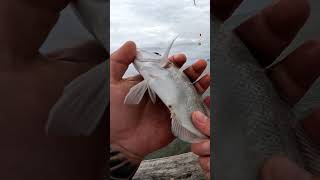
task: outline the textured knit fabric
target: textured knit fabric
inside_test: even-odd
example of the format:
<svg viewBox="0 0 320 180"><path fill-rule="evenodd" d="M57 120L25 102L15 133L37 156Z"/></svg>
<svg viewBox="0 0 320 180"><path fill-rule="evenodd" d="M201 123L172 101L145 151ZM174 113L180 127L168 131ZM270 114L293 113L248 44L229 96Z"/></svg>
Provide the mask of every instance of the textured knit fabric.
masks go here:
<svg viewBox="0 0 320 180"><path fill-rule="evenodd" d="M259 171L265 160L273 155L285 155L303 167L307 166L314 172L319 171L319 162L318 155L312 155L312 158L307 158L311 153L318 154L315 145L309 148L310 142L304 140L305 134L301 135L302 131L298 133L299 125L297 118L305 116L308 111L305 105L302 111L298 107L292 108L279 97L272 84L265 72L245 46L232 31L221 29L220 23L217 19L213 19L213 33L212 37L213 55L213 99L212 103L213 107L213 136L214 146L213 151L213 169L214 179L221 179L228 180L239 179L254 180L259 179ZM312 96L307 97L308 101L303 103L313 107L320 104L319 97L320 92L313 88Z"/></svg>

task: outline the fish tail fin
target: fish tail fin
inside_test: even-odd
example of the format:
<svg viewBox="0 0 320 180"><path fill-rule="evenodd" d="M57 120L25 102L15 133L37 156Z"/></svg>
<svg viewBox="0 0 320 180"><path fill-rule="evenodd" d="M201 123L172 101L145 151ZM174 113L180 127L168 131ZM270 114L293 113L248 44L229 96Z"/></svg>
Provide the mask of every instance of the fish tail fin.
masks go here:
<svg viewBox="0 0 320 180"><path fill-rule="evenodd" d="M141 101L143 97L147 90L148 90L149 95L153 103L155 103L156 99L156 95L155 93L149 86L148 80L143 80L143 81L137 84L131 88L125 98L124 103L125 104L139 104Z"/></svg>

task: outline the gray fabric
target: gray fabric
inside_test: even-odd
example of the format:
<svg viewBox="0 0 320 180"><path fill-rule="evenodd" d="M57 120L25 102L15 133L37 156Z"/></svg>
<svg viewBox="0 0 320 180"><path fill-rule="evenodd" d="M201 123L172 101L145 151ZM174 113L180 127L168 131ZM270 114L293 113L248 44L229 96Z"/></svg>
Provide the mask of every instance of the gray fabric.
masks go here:
<svg viewBox="0 0 320 180"><path fill-rule="evenodd" d="M320 146L311 140L305 132L301 125L298 125L296 131L297 139L299 143L299 149L301 153L301 155L303 159L305 169L312 173L312 174L319 175L320 175Z"/></svg>
<svg viewBox="0 0 320 180"><path fill-rule="evenodd" d="M47 133L50 135L68 135L73 136L86 135L90 135L95 129L101 119L107 108L108 103L109 91L109 83L108 79L109 69L109 65L108 61L106 61L98 65L86 73L80 76L74 80L65 88L62 96L53 107L50 112L48 121L47 126Z"/></svg>
<svg viewBox="0 0 320 180"><path fill-rule="evenodd" d="M73 5L75 13L76 13L83 24L89 31L90 33L96 37L96 39L100 41L104 46L107 51L109 50L109 30L110 32L109 25L109 1L107 0L77 0Z"/></svg>
<svg viewBox="0 0 320 180"><path fill-rule="evenodd" d="M214 74L213 79L214 88L212 89L213 97L213 138L214 142L213 155L213 169L214 179L219 179L230 180L239 179L254 180L258 179L259 169L265 160L273 155L284 154L301 166L304 166L304 159L301 153L300 144L296 136L297 130L297 111L281 100L264 71L245 46L232 32L220 29L220 22L214 18L213 23L213 43L213 70ZM313 96L309 98L310 108L320 104L319 99L315 95L319 95L320 91L313 91ZM299 117L305 116L308 111L303 110ZM318 164L320 161L312 162Z"/></svg>
<svg viewBox="0 0 320 180"><path fill-rule="evenodd" d="M299 31L298 33L288 47L285 48L282 52L277 58L268 68L271 67L280 62L287 56L304 43L308 40L317 39L319 38L320 26L319 28L320 22L320 1L318 0L309 0L310 14L307 20L304 25Z"/></svg>
<svg viewBox="0 0 320 180"><path fill-rule="evenodd" d="M51 110L46 128L49 135L68 135L72 136L85 135L90 135L95 129L107 108L109 101L109 63L105 61L72 81L64 90L63 94ZM107 51L109 50L109 1L105 0L78 0L73 5L75 12L89 32L93 34L96 39L100 41Z"/></svg>
<svg viewBox="0 0 320 180"><path fill-rule="evenodd" d="M317 79L317 80L312 86L309 90L299 102L295 105L293 110L295 114L296 126L296 132L297 140L299 144L299 149L303 158L305 168L312 173L318 175L320 175L320 146L311 140L307 135L302 127L300 120L301 120L311 113L314 108L316 107L320 107L320 78Z"/></svg>
<svg viewBox="0 0 320 180"><path fill-rule="evenodd" d="M231 17L230 17L225 21L223 25L227 30L231 30L235 28L241 24L243 22L257 14L260 11L272 3L272 0L243 0L237 9L232 13Z"/></svg>

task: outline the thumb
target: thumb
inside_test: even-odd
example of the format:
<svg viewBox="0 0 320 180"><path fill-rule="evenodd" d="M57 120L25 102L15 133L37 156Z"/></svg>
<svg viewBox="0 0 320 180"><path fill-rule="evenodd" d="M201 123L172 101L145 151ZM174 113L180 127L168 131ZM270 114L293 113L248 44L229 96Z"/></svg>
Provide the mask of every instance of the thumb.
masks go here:
<svg viewBox="0 0 320 180"><path fill-rule="evenodd" d="M200 111L196 111L192 113L192 119L193 123L197 129L199 129L201 132L210 137L210 119L205 115L201 112Z"/></svg>
<svg viewBox="0 0 320 180"><path fill-rule="evenodd" d="M308 172L305 170L301 168L295 163L291 161L287 158L283 156L276 156L266 161L266 162L263 167L261 172L262 180L313 180L313 176Z"/></svg>
<svg viewBox="0 0 320 180"><path fill-rule="evenodd" d="M121 80L129 65L133 62L136 55L136 46L134 42L130 41L128 41L121 47L111 55L110 62L110 81L117 81Z"/></svg>

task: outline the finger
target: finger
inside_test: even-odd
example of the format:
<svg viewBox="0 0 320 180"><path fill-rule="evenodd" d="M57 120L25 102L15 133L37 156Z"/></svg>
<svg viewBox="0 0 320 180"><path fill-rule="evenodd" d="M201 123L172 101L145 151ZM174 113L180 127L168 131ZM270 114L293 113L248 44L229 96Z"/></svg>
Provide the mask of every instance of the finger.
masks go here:
<svg viewBox="0 0 320 180"><path fill-rule="evenodd" d="M196 83L194 84L199 94L203 94L210 85L210 75L208 75L210 74L206 75L202 78Z"/></svg>
<svg viewBox="0 0 320 180"><path fill-rule="evenodd" d="M210 171L205 174L207 180L211 180L210 177Z"/></svg>
<svg viewBox="0 0 320 180"><path fill-rule="evenodd" d="M210 156L207 156L203 157L199 157L199 162L200 166L205 172L206 173L210 171Z"/></svg>
<svg viewBox="0 0 320 180"><path fill-rule="evenodd" d="M186 71L185 71L188 76L193 76L190 78L195 78L195 80L199 77L205 68L206 66L203 68L202 60L199 60L192 66L188 68L190 70ZM195 84L196 90L201 94L209 87L210 83L210 77L211 76L207 75L204 77ZM184 63L185 63L187 58L186 57L184 54L179 54L172 56L168 59L171 61L177 66L180 67L182 67ZM189 68L192 68L193 66L193 70ZM200 63L202 64L199 64Z"/></svg>
<svg viewBox="0 0 320 180"><path fill-rule="evenodd" d="M199 156L209 156L210 154L210 140L206 140L204 141L199 143L195 143L191 144L191 151Z"/></svg>
<svg viewBox="0 0 320 180"><path fill-rule="evenodd" d="M259 61L262 66L266 66L272 63L280 54L284 49L293 39L297 33L304 24L308 17L310 12L309 5L307 0L278 0L255 16L251 18L239 26L235 31L244 42L253 54Z"/></svg>
<svg viewBox="0 0 320 180"><path fill-rule="evenodd" d="M320 75L320 40L314 40L306 42L289 55L280 63L269 72L269 75L278 91L283 99L284 99L292 105L299 101L307 91Z"/></svg>
<svg viewBox="0 0 320 180"><path fill-rule="evenodd" d="M214 1L211 1L212 8L211 12L214 13L212 14L221 20L226 20L239 5L241 4L242 0L213 0Z"/></svg>
<svg viewBox="0 0 320 180"><path fill-rule="evenodd" d="M197 80L197 79L202 73L206 67L207 63L205 60L201 59L198 60L188 68L184 71L187 75L191 81L193 81Z"/></svg>
<svg viewBox="0 0 320 180"><path fill-rule="evenodd" d="M192 119L193 123L197 129L198 129L203 133L208 136L210 136L210 119L205 115L201 112L200 111L196 111L192 113Z"/></svg>
<svg viewBox="0 0 320 180"><path fill-rule="evenodd" d="M282 156L275 156L265 162L261 171L261 174L262 180L310 180L312 177L312 175L303 169L299 167L295 163L291 161L287 158Z"/></svg>
<svg viewBox="0 0 320 180"><path fill-rule="evenodd" d="M184 71L185 73L189 78L192 82L193 82L198 79L198 78L202 73L206 67L207 66L207 62L205 60L201 59L197 61ZM201 94L209 87L210 83L210 77L211 76L207 75L200 79L196 84L195 82L195 86L198 92Z"/></svg>
<svg viewBox="0 0 320 180"><path fill-rule="evenodd" d="M136 55L136 46L134 42L130 41L127 42L115 52L111 55L110 62L110 80L112 81L116 81L121 80L129 65L133 62Z"/></svg>
<svg viewBox="0 0 320 180"><path fill-rule="evenodd" d="M210 108L210 96L209 96L205 98L204 101L204 102L207 106L208 107Z"/></svg>
<svg viewBox="0 0 320 180"><path fill-rule="evenodd" d="M177 54L175 55L170 57L169 60L174 63L178 68L179 66L179 68L183 66L183 65L186 61L187 58L186 57L184 54Z"/></svg>
<svg viewBox="0 0 320 180"><path fill-rule="evenodd" d="M313 112L313 113L303 120L303 127L305 130L307 135L316 143L320 145L320 107Z"/></svg>

